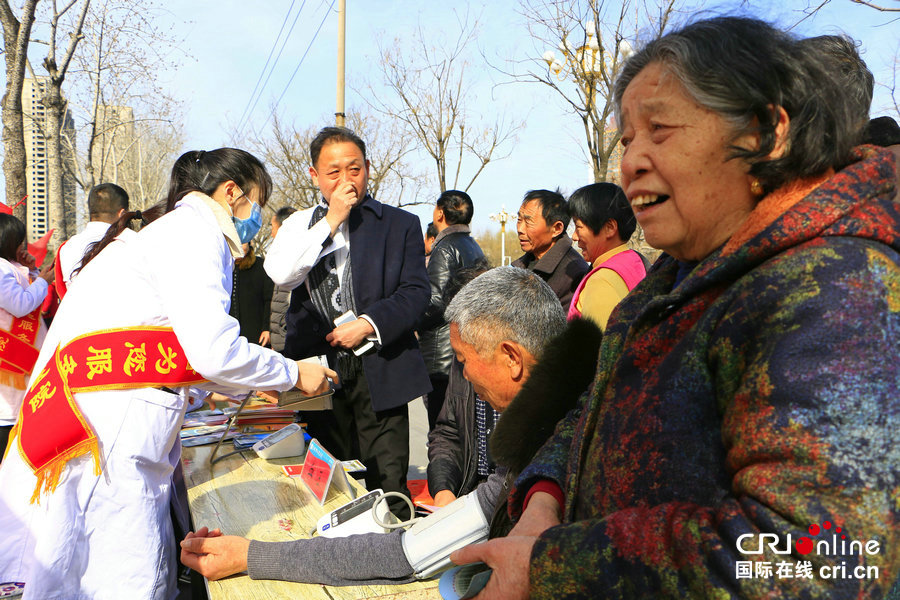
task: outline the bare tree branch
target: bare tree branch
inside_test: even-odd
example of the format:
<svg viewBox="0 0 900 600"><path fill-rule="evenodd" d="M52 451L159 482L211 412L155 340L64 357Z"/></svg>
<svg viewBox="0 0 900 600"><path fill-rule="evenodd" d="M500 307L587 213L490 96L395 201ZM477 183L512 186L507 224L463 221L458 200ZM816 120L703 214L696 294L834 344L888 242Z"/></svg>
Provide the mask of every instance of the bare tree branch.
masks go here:
<svg viewBox="0 0 900 600"><path fill-rule="evenodd" d="M871 8L883 12L900 12L900 7L896 7L894 8L881 6L869 1L863 0L850 0L851 2Z"/></svg>
<svg viewBox="0 0 900 600"><path fill-rule="evenodd" d="M829 0L823 0L820 5L812 9L808 9L804 11L805 13L804 17L803 17L791 26L787 28L788 31L792 30L802 23L804 21L812 17L820 10L831 1Z"/></svg>
<svg viewBox="0 0 900 600"><path fill-rule="evenodd" d="M584 133L584 150L595 181L615 179L615 169L611 169L611 162L615 159L620 136L612 124L612 91L616 75L641 31L663 32L677 9L678 0L622 0L617 2L602 0L520 0L519 12L524 17L535 48L534 58L513 64L511 69L494 67L515 83L539 83L552 90L581 122Z"/></svg>
<svg viewBox="0 0 900 600"><path fill-rule="evenodd" d="M807 4L807 6L799 11L805 15L787 29L791 30L795 28L802 22L815 16L827 5L832 1L830 0L822 0L818 5L812 4ZM886 13L891 12L900 12L900 7L889 7L867 0L848 0L852 3Z"/></svg>
<svg viewBox="0 0 900 600"><path fill-rule="evenodd" d="M407 45L395 39L392 45L379 44L381 74L389 94L377 93L369 83L369 93L364 94L375 111L402 124L408 136L412 136L434 165L437 187L443 192L450 186L459 187L461 181L468 179L467 190L489 163L505 157L502 147L511 144L522 124L499 121L491 126L483 123L472 115L469 107L474 99L468 78L467 50L477 33L477 20L471 23L466 19L459 19L459 27L449 44L433 45L419 25Z"/></svg>

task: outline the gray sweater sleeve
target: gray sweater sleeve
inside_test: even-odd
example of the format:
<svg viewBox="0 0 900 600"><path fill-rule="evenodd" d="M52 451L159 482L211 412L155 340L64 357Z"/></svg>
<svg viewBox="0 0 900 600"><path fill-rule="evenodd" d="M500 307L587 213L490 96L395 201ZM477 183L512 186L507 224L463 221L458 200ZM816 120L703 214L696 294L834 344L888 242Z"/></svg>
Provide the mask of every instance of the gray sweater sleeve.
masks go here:
<svg viewBox="0 0 900 600"><path fill-rule="evenodd" d="M415 581L412 569L404 553L401 541L403 530L396 530L391 533L383 534L371 533L338 538L327 538L319 537L282 542L264 542L251 540L247 560L249 576L253 579L271 579L338 586L369 584L401 584ZM485 516L489 521L502 489L502 477L492 476L474 491Z"/></svg>
<svg viewBox="0 0 900 600"><path fill-rule="evenodd" d="M364 584L399 584L415 581L412 568L404 555L401 543L401 530L386 534L371 533L338 538L327 538L319 537L282 542L264 542L252 540L248 552L248 574L253 579L272 579L339 586Z"/></svg>

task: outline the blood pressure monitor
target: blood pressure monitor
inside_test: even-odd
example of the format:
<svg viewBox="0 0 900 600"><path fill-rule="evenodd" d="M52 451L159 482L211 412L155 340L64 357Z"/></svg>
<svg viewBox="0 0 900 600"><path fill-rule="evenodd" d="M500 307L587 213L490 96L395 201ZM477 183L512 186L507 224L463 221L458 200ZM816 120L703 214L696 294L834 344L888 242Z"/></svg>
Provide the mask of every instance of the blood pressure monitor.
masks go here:
<svg viewBox="0 0 900 600"><path fill-rule="evenodd" d="M305 448L304 434L302 429L297 423L293 423L273 433L254 444L252 448L262 459L271 459L303 455Z"/></svg>
<svg viewBox="0 0 900 600"><path fill-rule="evenodd" d="M320 536L327 537L341 537L365 533L385 533L389 531L378 524L372 514L373 507L383 492L380 488L361 496L323 516L317 523L317 531ZM396 519L392 519L386 504L382 503L375 509L380 521L396 522Z"/></svg>

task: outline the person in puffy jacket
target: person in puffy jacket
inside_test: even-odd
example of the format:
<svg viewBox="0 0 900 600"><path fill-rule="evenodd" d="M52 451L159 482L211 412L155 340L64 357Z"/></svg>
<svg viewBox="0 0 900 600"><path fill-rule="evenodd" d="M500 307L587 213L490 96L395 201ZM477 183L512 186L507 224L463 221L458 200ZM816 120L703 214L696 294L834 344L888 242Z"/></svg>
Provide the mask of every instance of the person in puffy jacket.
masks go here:
<svg viewBox="0 0 900 600"><path fill-rule="evenodd" d="M272 349L280 352L284 349L286 328L286 315L290 301L291 287L275 285L273 291L270 309L269 344ZM273 240L284 221L297 210L292 207L285 206L276 211L271 220L271 233Z"/></svg>

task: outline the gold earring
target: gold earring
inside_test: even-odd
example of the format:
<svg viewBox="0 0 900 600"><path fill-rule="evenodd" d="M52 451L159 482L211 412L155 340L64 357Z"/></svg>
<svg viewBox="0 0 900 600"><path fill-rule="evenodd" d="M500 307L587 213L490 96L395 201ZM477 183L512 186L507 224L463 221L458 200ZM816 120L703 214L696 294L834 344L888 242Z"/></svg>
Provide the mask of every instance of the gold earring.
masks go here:
<svg viewBox="0 0 900 600"><path fill-rule="evenodd" d="M751 193L755 196L762 196L764 192L763 186L758 179L753 179L750 184L750 189Z"/></svg>

